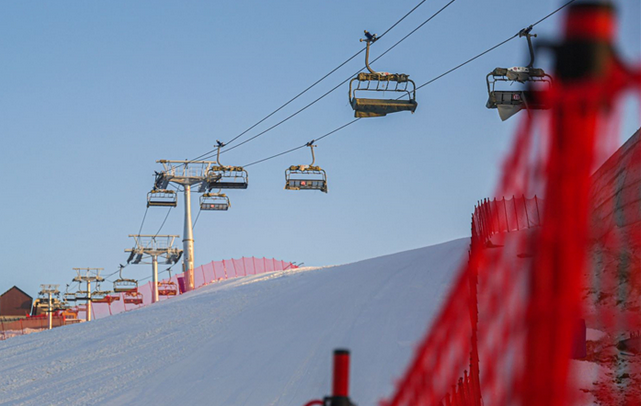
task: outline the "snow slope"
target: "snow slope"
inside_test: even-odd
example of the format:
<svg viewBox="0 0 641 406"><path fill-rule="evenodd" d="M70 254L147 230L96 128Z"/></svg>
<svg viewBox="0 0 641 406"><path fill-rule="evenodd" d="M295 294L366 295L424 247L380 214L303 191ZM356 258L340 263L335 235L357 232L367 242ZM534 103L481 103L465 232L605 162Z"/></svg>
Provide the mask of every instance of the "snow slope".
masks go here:
<svg viewBox="0 0 641 406"><path fill-rule="evenodd" d="M402 374L416 345L435 314L461 261L466 259L469 239L461 239L438 245L340 266L313 269L307 268L228 280L145 308L92 322L14 338L0 343L0 405L61 405L128 404L147 405L170 404L199 405L282 405L301 406L309 400L329 394L331 383L331 356L334 348L349 348L352 352L351 393L353 400L361 406L372 405L393 390L393 381Z"/></svg>

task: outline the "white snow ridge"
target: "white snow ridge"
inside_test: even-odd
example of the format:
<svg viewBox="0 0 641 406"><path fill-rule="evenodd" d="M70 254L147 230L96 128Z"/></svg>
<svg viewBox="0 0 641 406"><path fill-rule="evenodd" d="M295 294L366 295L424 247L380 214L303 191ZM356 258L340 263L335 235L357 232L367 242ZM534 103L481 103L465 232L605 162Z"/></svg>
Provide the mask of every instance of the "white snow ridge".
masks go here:
<svg viewBox="0 0 641 406"><path fill-rule="evenodd" d="M193 292L137 310L90 322L0 341L0 405L249 405L253 406L276 405L303 406L309 400L329 395L331 388L331 364L333 348L349 348L352 354L350 398L360 406L375 405L380 398L392 392L394 379L400 378L415 348L435 315L461 262L466 259L469 242L467 238L438 245L340 266L313 269L307 268L243 277L210 285Z"/></svg>

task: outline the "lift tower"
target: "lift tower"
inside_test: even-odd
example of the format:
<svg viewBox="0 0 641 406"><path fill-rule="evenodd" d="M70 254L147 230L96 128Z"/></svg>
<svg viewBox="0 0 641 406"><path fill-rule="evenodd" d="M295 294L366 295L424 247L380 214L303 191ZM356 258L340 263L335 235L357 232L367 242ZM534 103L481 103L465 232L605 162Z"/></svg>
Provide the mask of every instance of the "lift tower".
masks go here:
<svg viewBox="0 0 641 406"><path fill-rule="evenodd" d="M183 261L183 269L185 276L185 290L189 291L194 289L194 248L193 229L191 217L191 193L193 186L199 194L209 192L213 189L247 189L247 172L241 167L220 165L218 156L217 161L165 160L158 160L157 163L163 164L163 171L155 173L155 181L153 189L148 195L148 206L176 206L176 200L170 197L176 192L167 189L170 183L174 184L183 189L185 206L183 241L184 256ZM219 144L219 155L222 144Z"/></svg>
<svg viewBox="0 0 641 406"><path fill-rule="evenodd" d="M82 297L76 296L76 300L85 300L87 308L87 321L91 321L92 308L91 291L91 282L102 282L105 280L100 276L100 272L104 268L72 268L77 272L77 276L72 280L75 282L86 283L86 290L77 292L79 293L83 292L86 296ZM84 270L84 274L80 273Z"/></svg>
<svg viewBox="0 0 641 406"><path fill-rule="evenodd" d="M40 296L48 296L48 305L45 311L48 315L48 329L52 329L52 315L55 310L52 301L53 295L59 296L60 292L58 288L60 286L57 284L40 284L41 290L39 293Z"/></svg>
<svg viewBox="0 0 641 406"><path fill-rule="evenodd" d="M124 249L131 254L126 262L133 264L148 263L150 262L142 262L145 256L151 258L152 270L152 303L158 302L158 257L163 257L167 264L174 264L178 262L183 252L184 251L173 246L175 239L180 237L177 235L128 235L133 238L135 243L134 247L130 249Z"/></svg>

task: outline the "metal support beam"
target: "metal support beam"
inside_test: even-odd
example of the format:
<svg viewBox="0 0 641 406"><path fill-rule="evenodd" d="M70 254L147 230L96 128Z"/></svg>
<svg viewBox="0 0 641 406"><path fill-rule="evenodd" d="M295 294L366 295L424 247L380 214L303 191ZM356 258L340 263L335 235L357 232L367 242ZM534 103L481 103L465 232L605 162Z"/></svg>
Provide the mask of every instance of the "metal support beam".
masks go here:
<svg viewBox="0 0 641 406"><path fill-rule="evenodd" d="M195 288L194 271L194 250L193 227L191 216L191 189L190 185L184 185L184 191L185 213L184 222L183 245L184 259L183 257L185 281L185 287L188 292Z"/></svg>

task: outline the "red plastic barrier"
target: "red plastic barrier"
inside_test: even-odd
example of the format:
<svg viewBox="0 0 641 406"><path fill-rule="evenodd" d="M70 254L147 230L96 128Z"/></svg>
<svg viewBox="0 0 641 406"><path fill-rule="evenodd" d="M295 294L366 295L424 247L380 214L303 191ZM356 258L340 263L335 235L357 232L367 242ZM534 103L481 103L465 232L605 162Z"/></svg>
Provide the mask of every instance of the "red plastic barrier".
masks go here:
<svg viewBox="0 0 641 406"><path fill-rule="evenodd" d="M614 56L610 29L599 29L615 20L610 5L584 3L570 5L565 31L565 40L559 48L555 84L543 95L550 108L551 118L549 131L540 125L537 112L527 116L518 132L512 153L506 161L497 195L520 196L544 192L545 199L535 222L529 201L525 199L521 215L519 201L483 201L474 215L473 234L481 238L473 243L469 261L462 269L442 309L393 395L383 404L392 406L509 404L530 405L575 405L591 403L593 395L603 405L638 405L641 398L641 363L610 352L612 348L625 347L622 340L641 324L641 312L637 303L641 286L641 197L638 193L641 175L641 147L622 154L614 166L620 168L591 178L591 172L602 147L612 144L608 138L617 135L603 130L612 128L613 107L622 90L631 87L638 93L641 88L641 70L626 69ZM605 335L587 355L587 360L606 370L593 386L578 390L570 357L574 343L576 322L585 317L589 326L601 330ZM547 152L535 146L536 141L547 145ZM462 378L469 365L470 377ZM540 228L522 229L540 223Z"/></svg>

